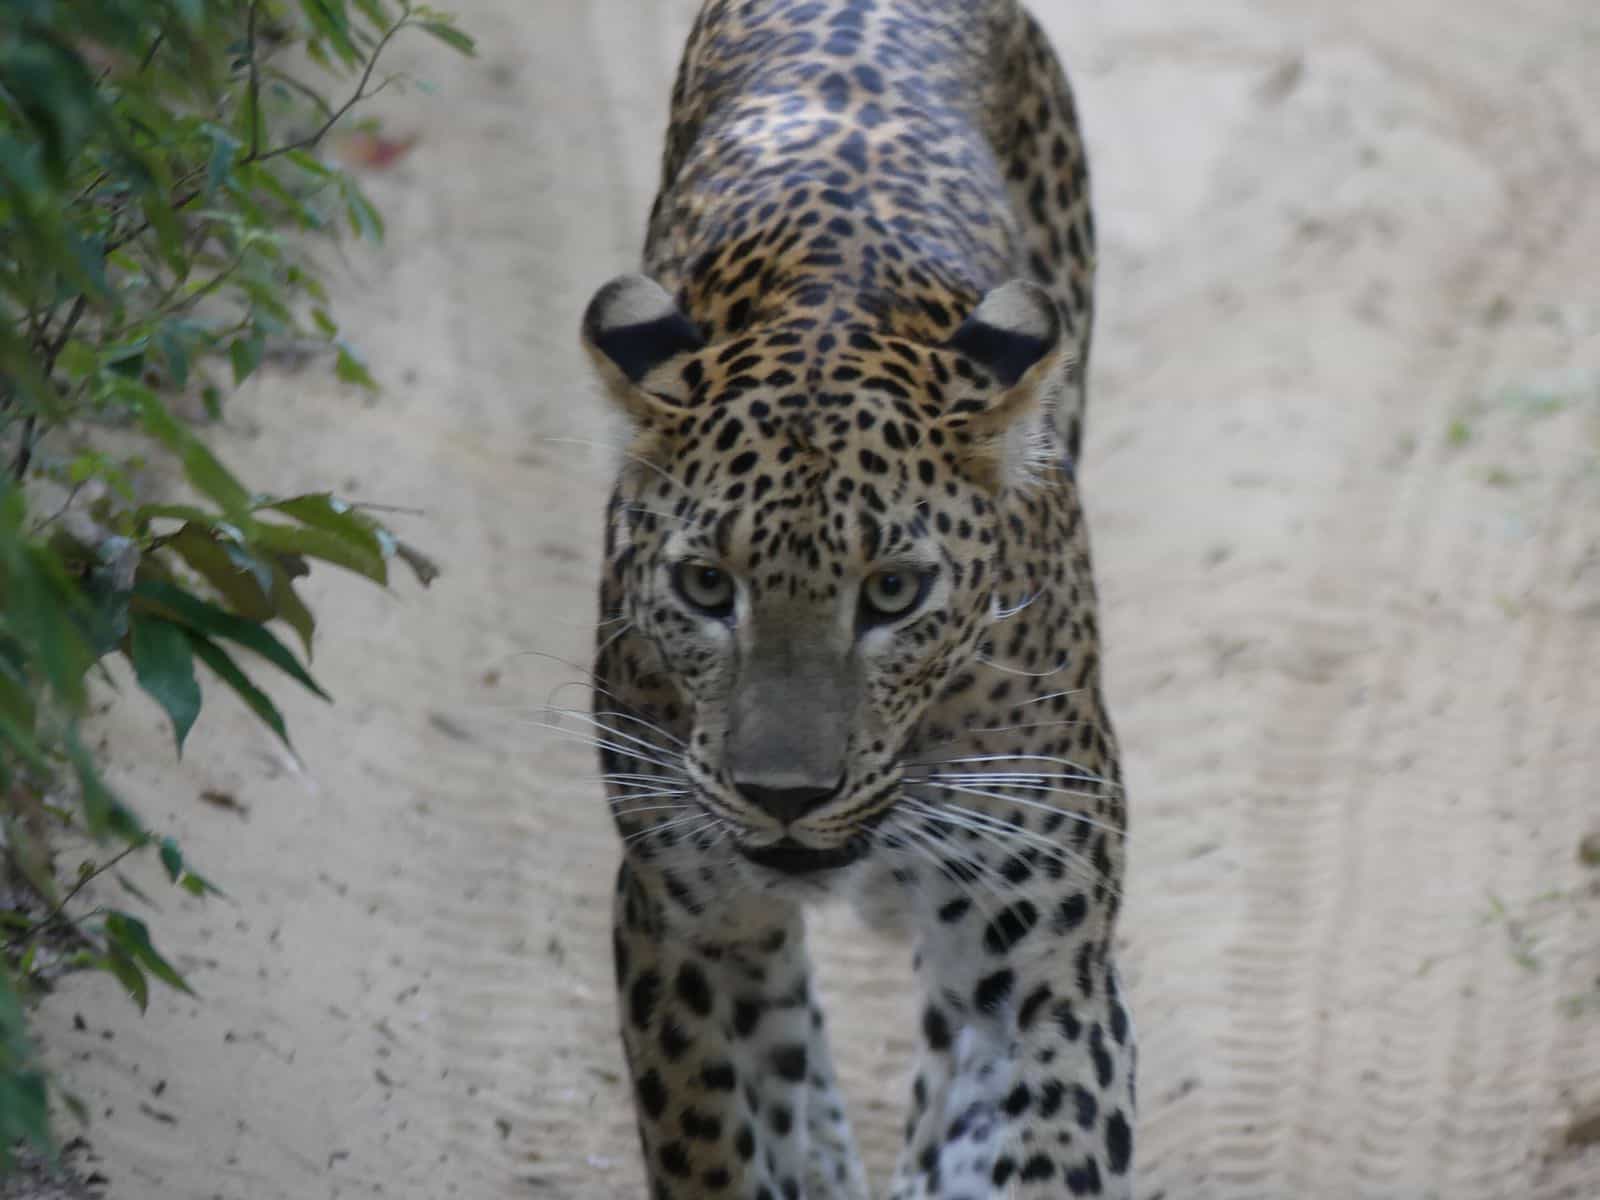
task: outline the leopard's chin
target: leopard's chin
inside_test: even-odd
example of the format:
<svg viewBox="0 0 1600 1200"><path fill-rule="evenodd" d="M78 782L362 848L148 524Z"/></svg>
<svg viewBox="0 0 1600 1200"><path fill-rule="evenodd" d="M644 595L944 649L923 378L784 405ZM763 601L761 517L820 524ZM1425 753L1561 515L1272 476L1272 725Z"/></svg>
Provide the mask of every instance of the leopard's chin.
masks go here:
<svg viewBox="0 0 1600 1200"><path fill-rule="evenodd" d="M865 837L856 837L837 847L813 848L786 836L779 841L761 846L739 845L739 851L746 860L758 866L790 876L805 876L839 869L853 864L865 854L868 843Z"/></svg>

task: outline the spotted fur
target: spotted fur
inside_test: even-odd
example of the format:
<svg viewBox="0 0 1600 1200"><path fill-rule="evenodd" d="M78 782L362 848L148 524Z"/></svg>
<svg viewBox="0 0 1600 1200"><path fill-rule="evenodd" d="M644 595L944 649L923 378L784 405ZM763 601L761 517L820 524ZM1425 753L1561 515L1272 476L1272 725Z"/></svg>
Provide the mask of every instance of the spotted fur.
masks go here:
<svg viewBox="0 0 1600 1200"><path fill-rule="evenodd" d="M1085 160L1069 88L1046 38L1014 0L711 0L697 18L681 66L641 274L613 280L589 304L583 338L631 439L609 504L592 716L613 815L624 843L613 924L620 1018L653 1198L862 1199L868 1190L838 1092L806 955L803 909L836 895L914 940L922 1035L893 1200L1130 1195L1135 1048L1112 957L1126 822L1115 741L1102 702L1094 586L1076 479L1095 262Z"/></svg>

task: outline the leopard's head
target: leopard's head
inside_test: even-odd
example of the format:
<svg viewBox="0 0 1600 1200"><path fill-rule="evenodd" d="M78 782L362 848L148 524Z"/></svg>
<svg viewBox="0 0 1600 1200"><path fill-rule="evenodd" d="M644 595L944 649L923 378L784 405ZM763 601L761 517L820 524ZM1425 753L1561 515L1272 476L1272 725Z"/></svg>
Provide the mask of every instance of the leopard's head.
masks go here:
<svg viewBox="0 0 1600 1200"><path fill-rule="evenodd" d="M609 512L606 615L621 627L599 665L602 685L617 689L626 670L671 696L616 734L649 739L681 770L683 790L750 863L792 874L843 865L871 850L874 828L898 801L903 751L932 705L969 669L992 621L1001 543L997 500L1004 489L1024 487L1052 447L1048 406L1067 374L1067 342L1054 301L1033 283L1009 282L982 296L953 335L934 346L886 333L862 320L777 322L709 343L658 283L637 274L614 280L594 296L583 322L584 341L631 433ZM623 695L599 710L640 703Z"/></svg>

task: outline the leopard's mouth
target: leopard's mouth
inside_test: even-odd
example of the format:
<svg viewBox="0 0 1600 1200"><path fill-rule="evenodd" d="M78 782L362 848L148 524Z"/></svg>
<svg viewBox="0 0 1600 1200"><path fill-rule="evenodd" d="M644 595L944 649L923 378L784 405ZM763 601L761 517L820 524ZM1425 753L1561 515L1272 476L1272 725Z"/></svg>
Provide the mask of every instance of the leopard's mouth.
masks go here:
<svg viewBox="0 0 1600 1200"><path fill-rule="evenodd" d="M867 839L856 836L838 847L820 848L809 847L792 838L786 837L776 842L761 846L739 846L740 853L749 861L759 866L792 876L805 875L842 868L860 859L867 847Z"/></svg>

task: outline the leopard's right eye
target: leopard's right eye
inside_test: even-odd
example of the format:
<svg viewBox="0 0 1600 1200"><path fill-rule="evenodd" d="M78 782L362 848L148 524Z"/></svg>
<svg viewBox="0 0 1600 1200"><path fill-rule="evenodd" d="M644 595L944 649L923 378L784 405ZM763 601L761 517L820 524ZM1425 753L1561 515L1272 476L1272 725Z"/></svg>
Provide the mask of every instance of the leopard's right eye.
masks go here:
<svg viewBox="0 0 1600 1200"><path fill-rule="evenodd" d="M706 616L721 619L731 615L736 593L734 581L727 572L711 564L693 560L678 563L674 571L674 583L679 594L686 603Z"/></svg>

